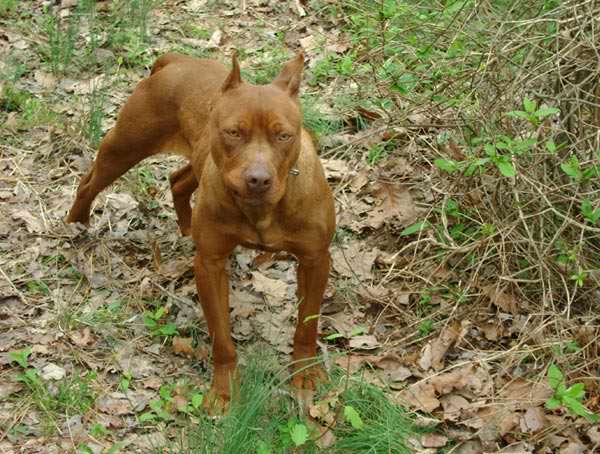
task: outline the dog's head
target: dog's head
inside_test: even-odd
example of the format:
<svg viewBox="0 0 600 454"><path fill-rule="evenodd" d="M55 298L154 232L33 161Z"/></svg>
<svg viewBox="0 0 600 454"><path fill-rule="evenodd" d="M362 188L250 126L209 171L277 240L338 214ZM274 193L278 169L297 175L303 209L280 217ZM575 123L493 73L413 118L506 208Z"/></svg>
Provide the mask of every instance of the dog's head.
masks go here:
<svg viewBox="0 0 600 454"><path fill-rule="evenodd" d="M211 151L213 159L220 170L225 185L239 203L247 205L268 205L277 203L284 196L288 176L298 158L301 147L302 116L298 98L298 93L302 75L304 58L301 53L285 64L281 72L270 84L257 86L242 81L235 52L232 58L232 69L221 88L221 96L216 100L211 113Z"/></svg>

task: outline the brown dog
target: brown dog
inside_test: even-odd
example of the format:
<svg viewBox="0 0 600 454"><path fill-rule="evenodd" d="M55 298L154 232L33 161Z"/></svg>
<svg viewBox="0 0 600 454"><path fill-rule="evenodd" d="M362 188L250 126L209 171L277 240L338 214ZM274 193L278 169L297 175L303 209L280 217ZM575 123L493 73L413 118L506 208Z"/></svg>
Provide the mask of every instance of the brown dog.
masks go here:
<svg viewBox="0 0 600 454"><path fill-rule="evenodd" d="M324 373L321 368L310 365L316 355L317 317L328 277L330 262L328 249L335 227L333 198L309 133L303 128L298 96L304 60L301 54L286 64L278 77L270 85L256 86L243 82L235 53L231 72L214 60L201 60L177 54L167 54L156 60L149 78L141 81L120 112L116 125L103 139L91 171L81 180L75 200L66 221L88 224L91 204L98 193L133 166L145 158L161 152L177 153L187 157L191 163L172 174L170 180L179 227L184 235L191 232L197 249L194 265L197 288L213 344L214 375L208 402L209 410L215 413L225 410L236 375L236 352L230 333L226 260L237 245L269 251L288 251L298 258L297 294L300 302L293 354L294 373L292 385L300 389L312 389ZM190 196L200 186L192 212Z"/></svg>

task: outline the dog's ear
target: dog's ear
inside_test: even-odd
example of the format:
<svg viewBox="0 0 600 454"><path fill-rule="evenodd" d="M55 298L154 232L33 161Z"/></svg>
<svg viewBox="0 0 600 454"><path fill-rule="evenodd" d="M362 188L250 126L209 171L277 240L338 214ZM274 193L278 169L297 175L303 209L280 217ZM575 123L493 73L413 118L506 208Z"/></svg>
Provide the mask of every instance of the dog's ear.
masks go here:
<svg viewBox="0 0 600 454"><path fill-rule="evenodd" d="M234 50L232 54L232 68L228 76L222 86L220 91L224 92L236 88L242 83L239 64L237 58L237 50Z"/></svg>
<svg viewBox="0 0 600 454"><path fill-rule="evenodd" d="M283 68L280 74L276 77L272 83L287 92L290 96L295 97L297 96L302 78L302 74L304 65L304 54L300 51L296 57L286 63Z"/></svg>

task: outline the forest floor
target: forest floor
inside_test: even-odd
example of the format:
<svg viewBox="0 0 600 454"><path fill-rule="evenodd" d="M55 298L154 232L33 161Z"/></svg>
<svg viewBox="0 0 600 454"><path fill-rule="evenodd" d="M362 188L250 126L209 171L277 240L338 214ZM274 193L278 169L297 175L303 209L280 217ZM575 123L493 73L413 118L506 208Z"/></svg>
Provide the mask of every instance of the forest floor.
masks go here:
<svg viewBox="0 0 600 454"><path fill-rule="evenodd" d="M447 102L430 93L443 94L453 78L468 80L455 64L472 50L468 41L439 39L443 30L478 32L487 27L467 27L472 2L421 2L437 6L418 11L408 2L146 0L95 1L0 1L0 453L41 453L83 452L592 452L600 446L600 428L594 413L600 409L598 380L598 275L591 263L568 255L584 249L597 252L599 206L568 215L593 245L571 250L568 242L548 250L562 261L554 268L566 276L558 291L536 275L536 262L520 252L525 243L511 235L520 230L538 239L521 221L530 218L506 202L515 186L512 163L490 152L475 187L461 186L452 168L467 159L461 128L467 128L462 112L475 106L485 83ZM180 237L168 187L168 174L182 164L174 157L151 158L133 169L97 198L89 230L62 222L99 141L137 82L147 75L154 59L169 50L228 62L232 51L238 49L244 78L255 83L269 83L286 60L302 49L308 59L302 95L306 124L316 134L330 187L335 190L338 229L331 249L332 269L321 316L319 348L333 383L316 396L313 405L303 410L290 398L285 381L298 302L295 300L295 262L239 248L230 260L232 328L247 379L263 383L278 409L213 420L202 413L201 401L210 379L210 345L191 270L194 248L191 239ZM446 43L455 53L439 79L434 67L429 76L437 84L427 94L435 103L425 104L411 94L420 91L424 69L393 57L407 52L420 57ZM385 41L398 25L394 17L409 17L387 51ZM446 23L425 29L437 13ZM505 111L523 108L519 98ZM585 192L593 203L597 185ZM539 113L540 124L552 111ZM494 211L498 222L485 220Z"/></svg>

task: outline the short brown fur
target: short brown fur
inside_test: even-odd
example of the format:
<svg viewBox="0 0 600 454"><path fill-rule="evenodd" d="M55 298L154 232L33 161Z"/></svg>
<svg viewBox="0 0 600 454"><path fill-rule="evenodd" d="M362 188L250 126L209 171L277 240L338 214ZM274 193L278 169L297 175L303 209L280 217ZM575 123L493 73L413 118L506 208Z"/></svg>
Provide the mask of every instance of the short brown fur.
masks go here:
<svg viewBox="0 0 600 454"><path fill-rule="evenodd" d="M236 55L232 57L233 68L229 71L217 61L196 59L178 54L167 54L157 60L149 77L141 81L120 112L116 125L102 141L92 169L81 180L75 201L65 221L89 224L91 204L98 193L141 160L161 152L175 153L186 157L191 163L170 175L171 188L179 226L184 235L191 234L197 247L194 265L197 288L213 344L213 381L206 407L214 414L226 409L236 382L236 353L230 330L226 260L237 245L269 251L288 251L298 258L298 297L300 302L293 354L294 375L291 384L300 389L313 389L317 381L324 378L324 372L317 366L305 367L316 355L317 317L328 277L330 262L328 249L335 227L333 198L311 138L303 127L298 95L303 66L303 55L299 55L284 66L280 75L270 85L256 86L242 81ZM189 197L199 187L192 211Z"/></svg>

